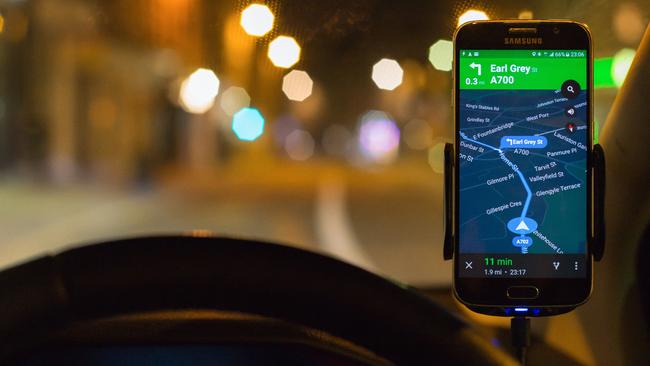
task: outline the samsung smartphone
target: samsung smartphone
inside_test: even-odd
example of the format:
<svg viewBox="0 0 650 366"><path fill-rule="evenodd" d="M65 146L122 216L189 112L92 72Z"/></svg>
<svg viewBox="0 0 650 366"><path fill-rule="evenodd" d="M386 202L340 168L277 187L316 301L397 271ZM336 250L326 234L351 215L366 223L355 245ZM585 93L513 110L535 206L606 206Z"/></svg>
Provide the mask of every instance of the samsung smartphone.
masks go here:
<svg viewBox="0 0 650 366"><path fill-rule="evenodd" d="M496 315L547 315L567 311L589 299L592 281L592 260L588 249L592 222L591 195L592 107L592 53L590 32L583 24L567 21L481 21L464 24L454 35L454 108L455 116L454 225L455 238L454 287L457 298L475 311Z"/></svg>

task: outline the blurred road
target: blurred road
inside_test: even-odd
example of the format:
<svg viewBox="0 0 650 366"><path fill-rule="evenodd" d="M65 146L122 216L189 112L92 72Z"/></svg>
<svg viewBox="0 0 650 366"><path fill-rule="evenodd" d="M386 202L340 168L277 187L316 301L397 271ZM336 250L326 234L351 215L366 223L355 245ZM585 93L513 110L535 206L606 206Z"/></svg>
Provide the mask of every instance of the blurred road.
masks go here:
<svg viewBox="0 0 650 366"><path fill-rule="evenodd" d="M41 185L8 179L0 183L0 231L3 235L0 245L0 267L5 267L46 252L55 252L67 247L95 241L136 235L163 234L207 230L219 235L263 239L327 253L400 281L416 285L450 284L451 278L451 264L442 261L441 175L434 173L425 162L402 164L376 171L343 168L327 161L302 165L289 162L274 164L272 169L224 167L214 172L193 172L169 170L147 183L128 189L111 188L97 183L59 186Z"/></svg>

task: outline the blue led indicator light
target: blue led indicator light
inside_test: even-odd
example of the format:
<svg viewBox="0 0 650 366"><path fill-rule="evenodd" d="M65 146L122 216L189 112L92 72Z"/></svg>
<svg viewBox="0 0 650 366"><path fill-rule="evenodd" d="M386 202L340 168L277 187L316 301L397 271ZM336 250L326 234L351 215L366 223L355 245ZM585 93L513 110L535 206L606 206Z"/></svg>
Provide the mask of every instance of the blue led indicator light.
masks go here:
<svg viewBox="0 0 650 366"><path fill-rule="evenodd" d="M528 308L519 307L514 309L516 313L517 312L527 312L528 310Z"/></svg>

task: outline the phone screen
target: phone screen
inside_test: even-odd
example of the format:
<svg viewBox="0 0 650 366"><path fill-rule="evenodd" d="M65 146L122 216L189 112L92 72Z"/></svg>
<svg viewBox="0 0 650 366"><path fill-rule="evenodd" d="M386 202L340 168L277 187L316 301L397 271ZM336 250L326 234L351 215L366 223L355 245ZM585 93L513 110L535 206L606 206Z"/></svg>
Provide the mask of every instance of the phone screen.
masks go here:
<svg viewBox="0 0 650 366"><path fill-rule="evenodd" d="M587 50L530 50L481 50L459 49L458 54L458 158L458 245L460 277L501 278L583 278L587 276L588 192L587 158L590 148L588 61Z"/></svg>

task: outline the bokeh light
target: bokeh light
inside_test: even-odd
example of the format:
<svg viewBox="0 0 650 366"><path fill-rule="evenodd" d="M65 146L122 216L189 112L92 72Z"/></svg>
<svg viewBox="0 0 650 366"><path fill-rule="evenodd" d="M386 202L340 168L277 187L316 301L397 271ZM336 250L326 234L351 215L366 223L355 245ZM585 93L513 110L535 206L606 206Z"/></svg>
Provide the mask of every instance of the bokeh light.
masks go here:
<svg viewBox="0 0 650 366"><path fill-rule="evenodd" d="M595 89L605 88L616 87L613 77L613 57L603 57L601 58L595 58L593 64L593 81Z"/></svg>
<svg viewBox="0 0 650 366"><path fill-rule="evenodd" d="M359 130L359 145L361 153L367 158L379 163L391 163L397 156L400 139L400 131L395 123L386 113L379 111L368 111L362 118Z"/></svg>
<svg viewBox="0 0 650 366"><path fill-rule="evenodd" d="M458 19L458 26L460 26L465 23L468 22L480 20L488 20L489 18L485 12L480 10L474 9L470 9L463 13Z"/></svg>
<svg viewBox="0 0 650 366"><path fill-rule="evenodd" d="M28 12L28 9L23 6L9 6L5 3L2 8L3 30L3 40L13 42L19 42L24 41L30 31L35 31L31 29L30 21L31 16ZM56 9L65 9L65 7L59 7Z"/></svg>
<svg viewBox="0 0 650 366"><path fill-rule="evenodd" d="M249 141L254 141L262 135L264 131L264 126L265 122L263 117L259 111L255 108L246 107L234 114L232 122L232 129L235 134L240 140Z"/></svg>
<svg viewBox="0 0 650 366"><path fill-rule="evenodd" d="M286 36L278 36L269 44L268 53L268 57L275 66L283 68L289 68L298 62L300 58L301 49L300 47L294 38Z"/></svg>
<svg viewBox="0 0 650 366"><path fill-rule="evenodd" d="M402 83L403 77L403 70L397 61L392 59L383 58L374 65L373 67L371 76L378 88L386 90L393 90Z"/></svg>
<svg viewBox="0 0 650 366"><path fill-rule="evenodd" d="M642 13L644 13L636 4L629 2L619 4L614 14L612 21L612 26L614 33L619 40L624 43L630 45L635 45L641 38L646 27L647 21L643 19Z"/></svg>
<svg viewBox="0 0 650 366"><path fill-rule="evenodd" d="M445 143L439 142L429 149L428 154L428 162L433 171L439 174L444 174L444 155Z"/></svg>
<svg viewBox="0 0 650 366"><path fill-rule="evenodd" d="M253 36L262 36L269 32L273 27L274 19L274 15L267 6L260 4L252 4L242 11L240 23L246 33Z"/></svg>
<svg viewBox="0 0 650 366"><path fill-rule="evenodd" d="M182 108L189 113L200 114L204 113L212 107L219 90L220 81L214 72L208 69L200 68L195 71L186 79L182 82L180 90L180 100Z"/></svg>
<svg viewBox="0 0 650 366"><path fill-rule="evenodd" d="M431 46L429 50L429 54L428 58L431 63L435 69L442 71L449 71L452 69L453 57L453 43L448 40L440 39Z"/></svg>
<svg viewBox="0 0 650 366"><path fill-rule="evenodd" d="M307 72L299 70L293 70L283 77L282 90L287 97L289 99L293 101L303 101L312 94L313 82Z"/></svg>
<svg viewBox="0 0 650 366"><path fill-rule="evenodd" d="M534 16L532 11L530 10L521 10L518 15L518 19L526 20L530 20L533 19Z"/></svg>
<svg viewBox="0 0 650 366"><path fill-rule="evenodd" d="M226 115L231 116L241 109L249 106L251 99L245 89L240 87L232 86L227 89L223 92L221 96L220 105Z"/></svg>
<svg viewBox="0 0 650 366"><path fill-rule="evenodd" d="M289 114L284 114L275 119L272 124L269 124L269 126L272 130L272 137L274 142L278 147L283 148L287 137L290 133L297 129L300 129L302 123L296 119L293 115Z"/></svg>
<svg viewBox="0 0 650 366"><path fill-rule="evenodd" d="M635 55L635 50L627 48L624 48L617 52L614 57L611 71L614 82L617 87L621 87L626 77Z"/></svg>
<svg viewBox="0 0 650 366"><path fill-rule="evenodd" d="M294 130L286 137L284 147L287 154L292 160L304 161L310 158L314 154L315 143L313 137L309 132L302 130Z"/></svg>
<svg viewBox="0 0 650 366"><path fill-rule="evenodd" d="M433 138L433 130L431 126L427 121L419 119L413 119L404 126L403 133L404 140L409 147L415 150L422 150L427 148L431 145Z"/></svg>

